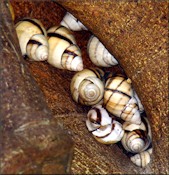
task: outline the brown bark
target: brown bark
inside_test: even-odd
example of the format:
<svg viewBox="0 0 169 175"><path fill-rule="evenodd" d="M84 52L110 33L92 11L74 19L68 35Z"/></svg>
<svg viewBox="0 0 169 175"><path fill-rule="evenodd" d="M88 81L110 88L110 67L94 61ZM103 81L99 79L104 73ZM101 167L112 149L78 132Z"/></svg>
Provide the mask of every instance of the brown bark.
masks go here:
<svg viewBox="0 0 169 175"><path fill-rule="evenodd" d="M168 165L168 120L168 90L167 86L168 70L168 62L167 58L168 54L167 50L168 48L168 1L137 1L133 2L127 1L111 1L107 0L103 1L91 0L80 1L76 0L64 0L66 1L55 0L85 24L91 32L92 32L98 37L109 50L117 58L127 74L132 80L135 88L144 106L152 127L153 141L153 147L154 151L153 156L153 161L151 164L151 169L155 174L163 173L167 173L169 168Z"/></svg>
<svg viewBox="0 0 169 175"><path fill-rule="evenodd" d="M60 123L52 120L53 118L51 113L44 99L44 97L41 91L32 77L21 55L18 42L11 17L7 5L7 1L3 0L0 5L1 10L0 13L1 18L0 25L0 32L1 40L0 44L1 48L0 61L0 70L1 74L0 87L0 110L1 108L0 118L0 174L41 174L52 174L56 173L61 174L70 172L70 163L72 155L72 142L67 132Z"/></svg>

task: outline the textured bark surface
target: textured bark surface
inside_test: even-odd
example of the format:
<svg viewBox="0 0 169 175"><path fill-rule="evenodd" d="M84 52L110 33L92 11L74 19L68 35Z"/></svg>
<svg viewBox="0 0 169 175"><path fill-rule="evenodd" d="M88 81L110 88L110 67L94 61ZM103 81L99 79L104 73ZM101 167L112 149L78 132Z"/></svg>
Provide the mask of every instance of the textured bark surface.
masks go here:
<svg viewBox="0 0 169 175"><path fill-rule="evenodd" d="M162 173L164 174L168 172L168 128L167 107L168 103L167 74L167 42L168 27L167 29L168 7L166 1L160 2L144 1L146 2L110 1L92 1L86 0L82 1L76 0L56 0L59 4L63 5L64 9L59 6L55 3L50 1L26 1L12 0L11 2L14 7L16 22L23 17L34 17L41 20L46 28L50 27L54 25L58 25L65 13L66 9L71 12L89 28L105 45L117 58L127 74L133 80L133 84L144 106L152 127L153 139L153 160L150 165L145 168L139 168L132 164L129 160L116 145L107 146L97 143L92 137L85 127L85 119L88 108L75 103L70 96L70 91L69 87L71 79L75 72L57 69L51 66L46 62L36 63L38 62L27 62L31 72L46 97L46 101L55 116L56 121L60 121L71 133L75 144L74 155L71 169L74 174L81 173L120 174L146 174L150 173L157 174ZM90 62L86 53L86 49L87 41L92 33L89 32L74 32L79 46L81 48L85 67L94 67L94 65ZM113 67L112 71L121 71L117 67Z"/></svg>
<svg viewBox="0 0 169 175"><path fill-rule="evenodd" d="M70 137L61 124L61 123L54 121L51 113L45 101L44 96L29 72L29 70L24 61L21 55L16 35L11 17L7 5L7 1L2 1L0 5L1 10L0 13L1 18L0 25L0 35L1 39L0 46L1 50L0 57L0 111L1 109L0 118L0 174L52 174L56 173L64 174L70 172L70 164L72 156L72 150L73 144Z"/></svg>

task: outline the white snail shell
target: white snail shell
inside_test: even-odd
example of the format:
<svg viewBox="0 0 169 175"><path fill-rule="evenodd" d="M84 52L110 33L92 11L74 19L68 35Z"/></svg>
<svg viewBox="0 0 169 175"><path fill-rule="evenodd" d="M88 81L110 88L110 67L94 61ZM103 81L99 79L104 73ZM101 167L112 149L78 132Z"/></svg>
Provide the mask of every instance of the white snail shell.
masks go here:
<svg viewBox="0 0 169 175"><path fill-rule="evenodd" d="M79 71L83 70L83 63L81 55L81 52L79 48L76 44L76 43L75 39L71 31L62 26L55 26L51 28L47 31L47 32L49 39L48 38L49 48L49 52L48 63L52 65L57 68L70 70L73 71Z"/></svg>
<svg viewBox="0 0 169 175"><path fill-rule="evenodd" d="M103 108L102 105L96 105L92 107L89 111L87 115L86 125L89 131L95 131L93 130L100 128L98 127L103 126L108 125L112 123L112 118L111 118L106 110L106 109Z"/></svg>
<svg viewBox="0 0 169 175"><path fill-rule="evenodd" d="M147 164L149 164L151 160L152 150L152 148L149 149L140 153L133 155L135 156L130 157L130 159L134 164L138 166L143 167L147 166Z"/></svg>
<svg viewBox="0 0 169 175"><path fill-rule="evenodd" d="M122 144L125 150L132 153L139 153L146 150L146 149L150 146L151 140L147 133L145 132L147 131L140 130L136 129L138 130L134 130L129 132L125 132L123 137L121 141Z"/></svg>
<svg viewBox="0 0 169 175"><path fill-rule="evenodd" d="M109 115L107 111L100 105L96 105L88 112L87 116L86 125L88 129L88 130L92 132L92 134L97 141L104 144L110 144L115 143L121 140L124 134L124 130L122 129L122 125L117 121L113 120Z"/></svg>
<svg viewBox="0 0 169 175"><path fill-rule="evenodd" d="M105 144L113 144L119 142L122 138L124 134L124 130L122 129L122 125L117 121L116 120L112 120L112 123L108 125L102 126L94 131L92 133L95 139L99 142Z"/></svg>
<svg viewBox="0 0 169 175"><path fill-rule="evenodd" d="M133 123L139 124L141 123L141 119L136 100L133 96L133 90L131 84L131 80L129 79L125 79L124 77L120 76L116 76L114 77L108 78L108 80L106 82L104 96L104 104L106 109L111 113L116 116L121 118L126 121L129 121Z"/></svg>
<svg viewBox="0 0 169 175"><path fill-rule="evenodd" d="M60 25L64 26L69 29L73 31L75 31L88 30L78 19L74 17L71 13L67 12L65 16L64 16L62 21L61 21Z"/></svg>
<svg viewBox="0 0 169 175"><path fill-rule="evenodd" d="M114 65L117 65L118 63L116 59L115 59L113 55L111 55L107 49L105 47L99 40L97 37L93 36L92 35L88 42L87 49L87 51L89 55L89 57L93 63L94 64L101 67L110 67Z"/></svg>
<svg viewBox="0 0 169 175"><path fill-rule="evenodd" d="M136 98L139 109L140 113L143 113L144 112L144 108L136 92L136 91L133 90L134 94L135 99Z"/></svg>
<svg viewBox="0 0 169 175"><path fill-rule="evenodd" d="M20 21L15 25L16 31L18 37L21 50L23 56L29 55L30 59L38 61L47 59L47 56L44 57L44 55L48 55L48 52L46 48L48 44L46 44L46 31L42 24L39 20L35 19L32 19L26 18ZM27 45L30 40L33 40L40 42L34 47L39 48L36 46L41 46L41 51L44 52L41 56L41 53L40 55L32 52L32 51L36 51L36 49L34 49L30 52L32 53L27 53ZM44 49L42 49L42 45L44 44ZM31 57L32 54L37 56L35 56ZM40 36L43 35L44 35L44 37ZM29 51L31 50L29 49L28 49ZM37 38L40 37L39 39ZM39 35L40 34L42 35ZM36 35L38 36L35 36ZM32 41L30 43L32 42L33 43Z"/></svg>
<svg viewBox="0 0 169 175"><path fill-rule="evenodd" d="M44 35L40 34L35 34L37 35L33 35L30 39L27 44L26 51L27 55L30 59L31 60L38 61L42 61L47 60L49 51L49 48L47 39Z"/></svg>
<svg viewBox="0 0 169 175"><path fill-rule="evenodd" d="M91 69L85 69L81 71L76 73L72 78L70 88L72 96L74 100L75 101L85 105L94 105L98 103L102 100L104 91L104 85L97 73Z"/></svg>

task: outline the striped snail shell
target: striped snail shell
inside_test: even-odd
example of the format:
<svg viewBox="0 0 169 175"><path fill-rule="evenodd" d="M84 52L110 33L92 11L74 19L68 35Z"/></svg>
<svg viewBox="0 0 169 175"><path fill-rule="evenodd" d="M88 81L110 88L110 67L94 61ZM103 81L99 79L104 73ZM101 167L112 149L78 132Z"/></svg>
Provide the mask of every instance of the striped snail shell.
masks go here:
<svg viewBox="0 0 169 175"><path fill-rule="evenodd" d="M133 90L131 85L131 81L129 78L127 79L121 76L116 76L114 77L108 78L105 85L104 100L104 105L107 110L114 115L121 118L122 119L133 123L140 124L141 122L140 111L139 113L137 102L135 98L133 96Z"/></svg>
<svg viewBox="0 0 169 175"><path fill-rule="evenodd" d="M78 19L74 17L71 13L67 12L65 16L64 16L62 21L61 21L60 25L64 26L69 29L73 31L75 31L88 30Z"/></svg>
<svg viewBox="0 0 169 175"><path fill-rule="evenodd" d="M96 140L101 143L106 144L111 144L119 142L122 138L124 134L124 130L122 129L122 125L117 121L116 120L112 120L112 123L108 125L102 126L101 126L97 129L92 132L93 135Z"/></svg>
<svg viewBox="0 0 169 175"><path fill-rule="evenodd" d="M106 110L106 109L103 108L102 105L96 105L92 107L89 111L87 115L86 125L89 131L95 131L93 130L100 128L98 127L103 126L108 125L112 123L112 118L111 118Z"/></svg>
<svg viewBox="0 0 169 175"><path fill-rule="evenodd" d="M54 26L47 31L48 37L49 48L49 52L48 63L52 65L57 68L70 70L73 71L79 71L83 70L83 63L81 55L81 52L79 48L76 44L75 38L74 37L71 31L66 28L62 26Z"/></svg>
<svg viewBox="0 0 169 175"><path fill-rule="evenodd" d="M94 64L101 67L110 67L114 65L117 65L118 63L116 59L115 59L113 55L111 55L107 49L105 47L99 40L98 38L93 35L93 37L92 35L90 39L89 39L87 47L87 51L89 55L89 57L93 63Z"/></svg>
<svg viewBox="0 0 169 175"><path fill-rule="evenodd" d="M77 102L86 105L94 105L98 103L102 100L104 92L104 84L100 79L102 75L99 74L104 71L99 70L101 71L100 72L96 70L90 69L85 69L81 71L76 73L73 77L71 81L70 88L73 99Z"/></svg>
<svg viewBox="0 0 169 175"><path fill-rule="evenodd" d="M145 167L146 165L150 163L151 159L152 152L152 148L151 148L147 149L147 150L140 153L136 154L135 155L130 157L130 160L136 165L141 167Z"/></svg>
<svg viewBox="0 0 169 175"><path fill-rule="evenodd" d="M35 19L26 18L20 21L15 25L16 31L18 37L21 50L23 57L28 56L31 60L40 61L46 60L48 56L48 44L46 36L46 31L42 24L39 20Z"/></svg>
<svg viewBox="0 0 169 175"><path fill-rule="evenodd" d="M151 140L146 131L144 131L140 129L138 129L128 132L127 131L125 132L123 137L121 141L122 144L125 150L132 153L139 153L146 150L150 145L151 144Z"/></svg>
<svg viewBox="0 0 169 175"><path fill-rule="evenodd" d="M88 130L92 132L92 134L97 141L104 144L110 144L115 143L121 140L124 134L124 130L122 129L122 125L118 122L111 118L106 110L100 105L96 105L88 112L87 116L86 125L88 129Z"/></svg>

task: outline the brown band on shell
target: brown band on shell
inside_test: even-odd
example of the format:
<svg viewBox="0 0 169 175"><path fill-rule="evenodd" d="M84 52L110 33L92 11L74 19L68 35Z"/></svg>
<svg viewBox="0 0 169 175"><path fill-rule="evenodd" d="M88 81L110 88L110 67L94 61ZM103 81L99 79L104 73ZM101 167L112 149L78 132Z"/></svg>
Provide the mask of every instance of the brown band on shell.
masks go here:
<svg viewBox="0 0 169 175"><path fill-rule="evenodd" d="M32 44L37 44L39 46L43 44L38 41L34 40L29 40L27 44L27 45Z"/></svg>
<svg viewBox="0 0 169 175"><path fill-rule="evenodd" d="M125 110L128 107L128 105L125 106L123 109L122 112L121 111L120 118L122 116L123 113L127 114L127 116L125 117L126 120L128 118L128 116L131 116L130 118L132 118L137 111L134 113L132 114L132 110L134 109L132 107L129 113L124 112ZM137 106L138 107L138 105L135 103L135 106L134 107L136 107ZM130 99L133 98L131 97ZM132 114L132 115L131 114Z"/></svg>
<svg viewBox="0 0 169 175"><path fill-rule="evenodd" d="M99 109L95 107L92 109L95 110L97 114L97 119L95 120L90 120L92 123L101 124L102 118L101 112L100 109ZM90 117L90 119L91 119L91 118Z"/></svg>
<svg viewBox="0 0 169 175"><path fill-rule="evenodd" d="M112 92L112 93L108 99L105 104L106 107L107 105L107 104L110 100L114 93L116 92L128 97L129 99L129 101L132 97L125 93L118 90L108 89L110 88L105 88L105 90L113 91ZM117 103L115 107L119 104ZM121 99L120 98L120 100L121 100Z"/></svg>
<svg viewBox="0 0 169 175"><path fill-rule="evenodd" d="M64 40L71 44L73 44L73 42L67 38L62 35L61 35L57 33L51 32L52 33L47 33L48 37L56 37Z"/></svg>

